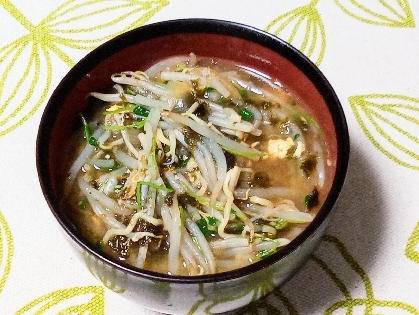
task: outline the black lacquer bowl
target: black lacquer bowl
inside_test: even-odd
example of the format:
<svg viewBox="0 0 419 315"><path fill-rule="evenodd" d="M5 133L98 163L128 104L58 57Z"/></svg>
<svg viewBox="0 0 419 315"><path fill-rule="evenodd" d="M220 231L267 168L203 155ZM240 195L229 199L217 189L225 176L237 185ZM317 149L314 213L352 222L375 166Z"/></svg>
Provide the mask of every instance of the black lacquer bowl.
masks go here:
<svg viewBox="0 0 419 315"><path fill-rule="evenodd" d="M37 139L37 167L42 190L52 212L65 233L92 273L109 288L138 302L143 307L165 313L180 314L209 312L214 313L224 312L247 304L253 299L283 283L299 269L318 245L328 223L334 205L342 188L347 171L349 155L349 139L346 121L341 105L332 87L319 69L300 52L279 38L252 27L231 22L205 19L188 19L168 21L144 26L118 36L95 49L73 67L59 84L50 99L43 114ZM325 183L330 189L325 201L312 223L294 240L276 253L267 258L243 268L227 272L210 275L189 277L160 274L124 265L103 254L85 239L71 221L60 205L63 183L60 152L62 147L74 132L73 127L87 105L87 96L90 92L100 90L111 85L110 78L114 72L146 69L151 65L170 56L185 55L193 52L198 56L226 59L251 67L280 81L306 104L322 129L327 146L330 163L327 170Z"/></svg>

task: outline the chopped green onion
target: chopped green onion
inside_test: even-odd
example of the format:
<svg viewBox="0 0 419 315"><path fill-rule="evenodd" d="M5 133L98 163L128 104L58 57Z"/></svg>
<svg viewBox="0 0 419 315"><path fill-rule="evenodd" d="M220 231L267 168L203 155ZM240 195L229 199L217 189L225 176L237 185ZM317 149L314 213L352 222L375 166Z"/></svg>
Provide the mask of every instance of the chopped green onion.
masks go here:
<svg viewBox="0 0 419 315"><path fill-rule="evenodd" d="M249 97L248 92L249 91L245 89L241 89L243 90L240 90L240 94L243 98L247 98Z"/></svg>
<svg viewBox="0 0 419 315"><path fill-rule="evenodd" d="M279 230L283 229L288 226L288 222L287 221L283 219L279 219L275 224L275 229Z"/></svg>
<svg viewBox="0 0 419 315"><path fill-rule="evenodd" d="M213 226L217 226L217 220L213 217L209 217L208 220L208 225Z"/></svg>
<svg viewBox="0 0 419 315"><path fill-rule="evenodd" d="M251 113L248 109L244 108L243 109L239 111L239 113L243 120L248 121L253 117L252 111Z"/></svg>
<svg viewBox="0 0 419 315"><path fill-rule="evenodd" d="M91 136L90 136L88 140L88 143L93 146L96 147L98 147L99 143L97 139L95 137Z"/></svg>
<svg viewBox="0 0 419 315"><path fill-rule="evenodd" d="M126 89L125 93L129 95L136 95L137 93L133 90L129 88L126 88Z"/></svg>
<svg viewBox="0 0 419 315"><path fill-rule="evenodd" d="M201 218L197 223L197 224L201 231L204 235L206 237L211 237L216 236L216 233L208 228L208 223L206 219L205 218Z"/></svg>
<svg viewBox="0 0 419 315"><path fill-rule="evenodd" d="M207 93L216 91L216 89L212 87L205 87L203 91L205 92L203 93Z"/></svg>
<svg viewBox="0 0 419 315"><path fill-rule="evenodd" d="M142 106L136 106L133 111L135 115L141 116L144 117L148 117L150 111L146 108Z"/></svg>
<svg viewBox="0 0 419 315"><path fill-rule="evenodd" d="M86 209L89 204L89 201L86 199L84 199L80 201L79 205L80 209Z"/></svg>
<svg viewBox="0 0 419 315"><path fill-rule="evenodd" d="M312 196L313 195L309 194L305 196L305 198L304 202L307 208L308 206L309 205L312 198Z"/></svg>
<svg viewBox="0 0 419 315"><path fill-rule="evenodd" d="M296 140L300 137L300 134L295 134L293 138L294 142Z"/></svg>
<svg viewBox="0 0 419 315"><path fill-rule="evenodd" d="M179 206L179 210L180 214L181 223L184 227L186 224L186 217L184 209L182 206Z"/></svg>

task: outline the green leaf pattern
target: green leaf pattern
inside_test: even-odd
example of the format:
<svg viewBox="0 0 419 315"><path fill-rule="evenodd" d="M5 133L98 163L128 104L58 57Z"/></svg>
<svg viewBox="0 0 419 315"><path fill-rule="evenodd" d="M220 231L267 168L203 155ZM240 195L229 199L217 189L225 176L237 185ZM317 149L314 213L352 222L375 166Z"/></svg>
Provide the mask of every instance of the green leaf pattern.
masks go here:
<svg viewBox="0 0 419 315"><path fill-rule="evenodd" d="M356 118L363 131L372 143L381 151L392 160L401 165L419 171L419 99L402 95L376 94L367 95L353 96L348 99Z"/></svg>
<svg viewBox="0 0 419 315"><path fill-rule="evenodd" d="M419 222L415 227L410 237L409 236L408 242L406 246L405 253L408 259L412 260L414 262L419 264Z"/></svg>
<svg viewBox="0 0 419 315"><path fill-rule="evenodd" d="M324 273L325 279L322 284L322 289L330 295L331 292L337 292L334 296L341 296L334 303L327 307L323 314L328 315L348 314L383 315L393 315L396 310L398 314L410 314L419 315L419 309L409 304L397 301L377 299L374 294L373 285L368 275L354 257L340 240L334 236L330 235L324 235L320 248L311 258L307 266L313 273L318 271ZM295 306L300 298L304 296L305 292L299 292L292 296L293 300L287 297L286 287L283 289L276 289L271 295L264 297L248 306L230 314L235 315L262 314L273 314L302 315ZM343 275L351 275L350 280L357 280L358 291L364 292L363 296L358 293L357 297L352 296L350 289L350 283L347 283L348 278ZM316 285L313 283L308 285Z"/></svg>
<svg viewBox="0 0 419 315"><path fill-rule="evenodd" d="M370 0L366 1L358 0L335 0L335 2L342 10L344 12L350 16L366 23L384 26L395 27L415 27L415 23L413 18L413 14L410 8L408 0Z"/></svg>
<svg viewBox="0 0 419 315"><path fill-rule="evenodd" d="M324 315L341 314L343 309L347 314L352 314L357 309L362 308L364 314L377 314L378 308L381 314L385 314L392 315L395 309L401 310L406 314L419 314L419 309L408 304L396 301L386 300L379 300L375 298L373 287L371 280L362 267L350 253L342 242L335 237L330 235L323 236L323 246L327 247L327 250L320 251L319 254L328 252L328 258L331 252L335 253L334 257L343 259L344 263L337 265L323 259L316 254L311 258L332 280L343 296L343 300L337 301L326 309ZM337 270L343 267L349 269L357 275L365 291L365 296L359 297L353 297L349 289L345 282L344 278L338 275L343 272ZM347 270L345 274L349 272Z"/></svg>
<svg viewBox="0 0 419 315"><path fill-rule="evenodd" d="M54 70L63 65L68 69L86 52L93 49L105 41L121 33L144 24L165 7L169 5L169 0L67 0L53 10L38 24L34 24L9 0L0 0L0 6L26 30L26 34L0 47L0 137L10 133L30 119L45 103L53 85L57 80ZM413 170L419 170L419 97L394 94L373 94L349 96L348 102L358 124L370 143L392 161L403 167ZM419 310L413 306L399 301L376 299L371 279L341 241L334 236L326 235L319 250L310 259L311 272L321 272L327 280L331 290L337 291L340 297L324 310L325 315L352 314L379 315L391 315L396 310L405 314L419 314ZM116 277L102 276L100 262L87 255L84 261L91 273L101 281L103 286L74 287L52 291L29 302L17 311L16 315L39 314L82 314L105 315L105 287L122 294L125 289L117 284ZM276 18L266 23L265 30L286 40L299 49L319 66L326 57L326 41L329 31L322 18L328 13L320 11L325 7L318 5L325 0L312 0L286 12L279 12ZM408 0L333 0L342 15L374 27L411 28L416 27L413 13ZM273 314L300 315L297 300L284 289L277 289L265 296L274 286L268 280L265 285L255 290L242 291L236 298L254 302L248 306L230 313L235 315L258 314ZM0 296L7 288L6 283L12 270L12 260L14 253L14 242L11 229L0 211ZM406 242L405 257L419 265L419 222ZM198 309L210 313L220 304L227 302L221 299L213 300L201 286L201 299L197 301L189 314L194 314ZM351 289L342 276L342 268L359 280L364 293L361 297L352 296ZM336 261L341 261L337 268Z"/></svg>
<svg viewBox="0 0 419 315"><path fill-rule="evenodd" d="M12 259L14 250L13 239L11 231L5 218L0 211L0 295L5 285L11 269Z"/></svg>
<svg viewBox="0 0 419 315"><path fill-rule="evenodd" d="M104 291L102 287L94 286L87 287L76 287L54 291L39 297L29 303L17 311L15 315L31 315L29 314L38 315L55 314L82 315L86 314L93 315L104 315Z"/></svg>
<svg viewBox="0 0 419 315"><path fill-rule="evenodd" d="M8 0L0 0L0 4L26 29L27 34L0 48L0 136L3 136L21 125L27 120L44 104L52 86L53 74L53 67L60 65L53 64L57 57L69 67L73 66L80 57L75 53L81 50L91 50L107 40L117 35L146 23L151 17L168 4L168 0L139 0L135 1L123 0L118 1L82 0L68 0L48 15L37 25L32 23Z"/></svg>
<svg viewBox="0 0 419 315"><path fill-rule="evenodd" d="M318 66L320 64L324 56L326 45L326 39L324 26L320 15L316 7L318 0L314 0L308 5L300 7L279 16L275 19L267 26L266 31L270 32L278 36L287 41L296 47L315 62Z"/></svg>

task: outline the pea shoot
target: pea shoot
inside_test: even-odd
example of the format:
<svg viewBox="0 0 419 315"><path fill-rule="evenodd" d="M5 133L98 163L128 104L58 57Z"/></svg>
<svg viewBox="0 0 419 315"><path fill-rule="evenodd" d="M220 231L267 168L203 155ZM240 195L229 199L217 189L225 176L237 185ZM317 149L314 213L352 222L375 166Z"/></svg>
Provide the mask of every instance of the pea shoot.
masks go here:
<svg viewBox="0 0 419 315"><path fill-rule="evenodd" d="M275 249L272 249L268 250L262 250L257 253L256 256L260 258L260 259L264 259L272 255L275 251Z"/></svg>
<svg viewBox="0 0 419 315"><path fill-rule="evenodd" d="M98 147L99 144L98 140L94 137L92 135L91 127L88 125L86 120L82 114L80 114L82 120L83 126L83 135L89 144L95 147Z"/></svg>
<svg viewBox="0 0 419 315"><path fill-rule="evenodd" d="M123 126L115 125L105 125L104 128L105 130L116 131L125 130L131 128L136 128L140 129L144 127L145 123L145 120L141 120L141 121L134 122L133 124L127 125L121 125Z"/></svg>

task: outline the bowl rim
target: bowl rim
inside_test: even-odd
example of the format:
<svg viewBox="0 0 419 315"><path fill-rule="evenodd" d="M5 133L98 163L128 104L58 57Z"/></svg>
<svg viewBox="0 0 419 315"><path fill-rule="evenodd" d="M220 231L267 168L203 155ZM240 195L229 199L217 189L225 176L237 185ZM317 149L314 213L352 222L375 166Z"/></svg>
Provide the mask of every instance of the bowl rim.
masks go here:
<svg viewBox="0 0 419 315"><path fill-rule="evenodd" d="M330 215L343 187L349 163L350 147L350 141L347 123L342 106L332 86L317 66L295 47L280 38L258 28L241 23L217 19L196 18L168 20L144 25L121 34L95 48L73 66L59 83L49 99L42 115L36 141L36 165L41 189L51 211L65 232L81 247L96 258L121 271L134 276L156 281L180 283L204 283L224 281L243 277L263 269L284 258L297 249L319 229ZM328 108L335 126L334 130L337 140L337 150L336 171L328 194L322 206L313 220L294 240L269 257L241 268L221 273L197 276L183 276L163 274L134 267L117 261L95 249L93 245L77 235L76 231L56 210L60 203L54 195L48 171L49 133L53 126L47 123L56 117L61 107L55 104L62 104L71 90L68 86L74 86L74 77L78 80L88 73L102 61L116 53L121 49L128 47L138 42L177 33L201 33L223 35L249 40L280 54L289 61L307 76L317 89L323 98Z"/></svg>

